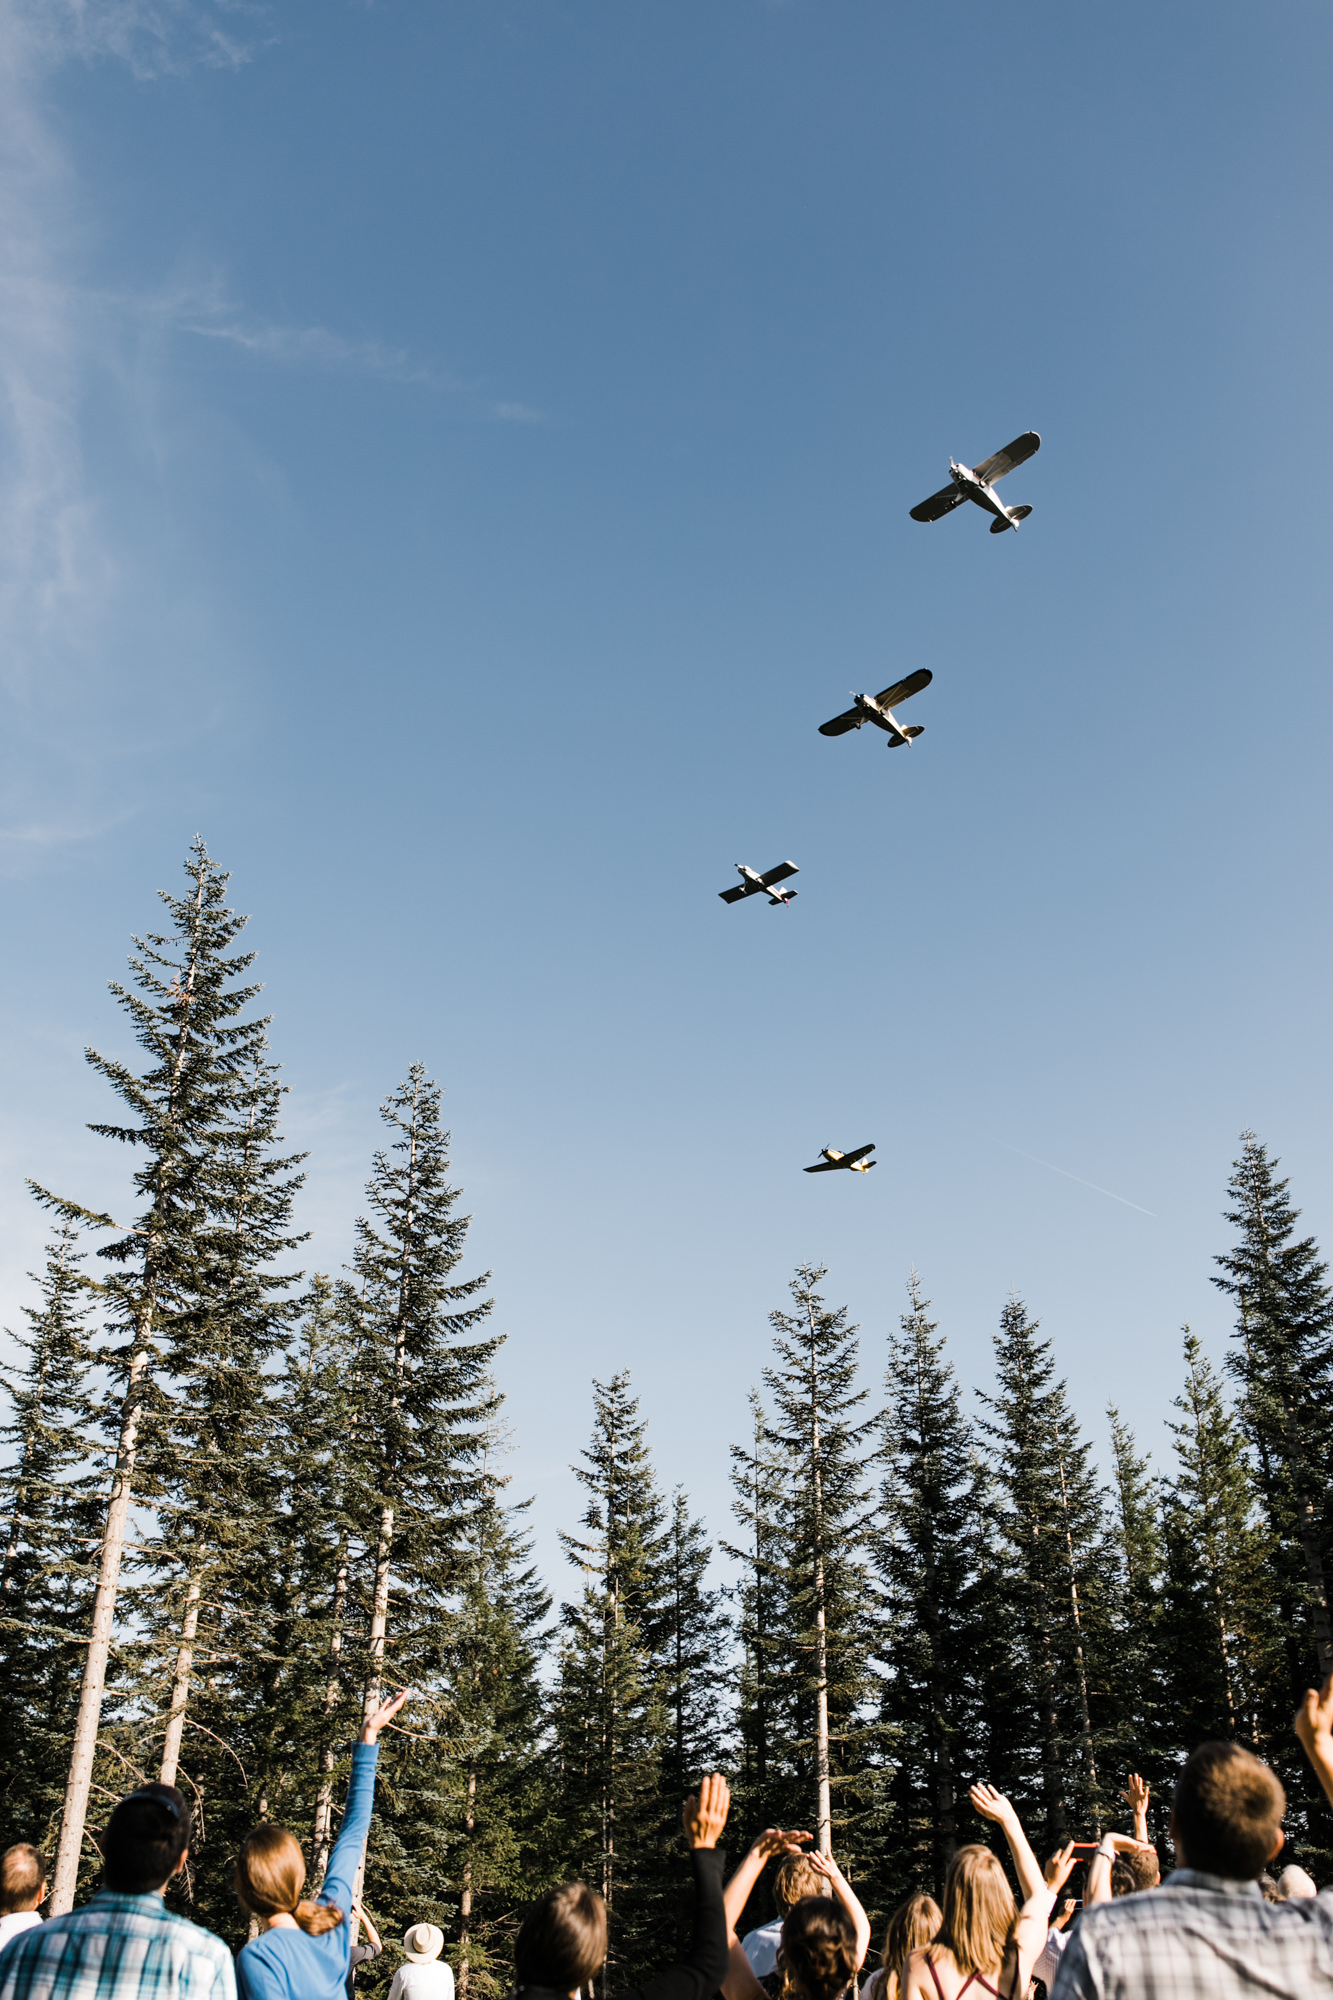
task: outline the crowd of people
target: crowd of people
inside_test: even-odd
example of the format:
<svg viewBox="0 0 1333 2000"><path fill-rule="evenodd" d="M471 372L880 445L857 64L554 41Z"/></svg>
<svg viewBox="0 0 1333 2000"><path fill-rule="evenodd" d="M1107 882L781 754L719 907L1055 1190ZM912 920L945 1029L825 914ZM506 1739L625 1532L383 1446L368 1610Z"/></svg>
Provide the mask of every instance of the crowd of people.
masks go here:
<svg viewBox="0 0 1333 2000"><path fill-rule="evenodd" d="M1333 1897L1296 1864L1271 1873L1284 1847L1285 1790L1271 1769L1241 1744L1204 1743L1186 1762L1174 1793L1169 1831L1177 1865L1164 1881L1148 1830L1149 1786L1132 1773L1123 1793L1134 1831L1106 1833L1096 1845L1067 1842L1041 1866L1010 1801L985 1782L971 1787L972 1808L1004 1833L1022 1901L990 1846L973 1842L952 1855L938 1901L914 1893L889 1918L879 1964L864 1978L872 1925L832 1853L812 1850L808 1831L765 1829L725 1885L718 1843L731 1807L727 1781L713 1773L685 1804L682 1821L694 1872L694 1932L684 1960L610 2000L975 2000L1236 2000L1242 1995L1292 2000L1333 1992ZM235 1862L235 1891L254 1933L235 1958L221 1938L168 1909L162 1892L188 1861L189 1811L175 1787L150 1783L118 1802L101 1837L102 1886L80 1910L43 1921L44 1868L35 1847L13 1846L0 1859L0 2000L239 2000L349 2000L357 1961L378 1955L382 1944L355 1896L371 1818L380 1732L408 1698L400 1693L368 1721L355 1748L344 1817L318 1896L307 1898L305 1858L294 1834L266 1822L249 1833ZM577 1881L550 1890L528 1909L515 1940L514 2000L580 2000L605 1984L609 1929L604 1899ZM437 1925L410 1926L388 2000L453 2000L453 1980ZM1295 1719L1296 1736L1333 1806L1333 1674L1320 1691L1309 1690ZM738 1920L770 1860L777 1918L739 1937ZM1077 1866L1086 1865L1082 1899L1061 1896Z"/></svg>

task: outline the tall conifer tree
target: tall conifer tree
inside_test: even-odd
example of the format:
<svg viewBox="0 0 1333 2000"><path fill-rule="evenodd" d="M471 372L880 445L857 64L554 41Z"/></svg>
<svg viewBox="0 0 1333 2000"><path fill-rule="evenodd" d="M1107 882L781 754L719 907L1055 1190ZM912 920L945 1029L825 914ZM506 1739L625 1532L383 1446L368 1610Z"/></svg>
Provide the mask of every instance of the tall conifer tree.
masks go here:
<svg viewBox="0 0 1333 2000"><path fill-rule="evenodd" d="M886 1670L882 1710L890 1728L894 1756L893 1821L886 1860L899 1882L939 1888L959 1841L959 1789L981 1774L970 1768L975 1699L971 1668L979 1511L968 1426L961 1410L959 1386L913 1272L899 1336L890 1341L883 1422L885 1473L873 1546L884 1598L885 1620L878 1642Z"/></svg>
<svg viewBox="0 0 1333 2000"><path fill-rule="evenodd" d="M800 1794L779 1796L777 1788L787 1773L781 1750L792 1734L784 1719L788 1684L779 1664L784 1631L783 1595L786 1579L784 1524L787 1477L784 1459L770 1442L767 1418L757 1389L749 1397L751 1422L749 1444L731 1447L732 1511L741 1534L738 1543L721 1545L741 1570L732 1592L737 1607L736 1630L741 1648L736 1714L740 1761L735 1807L737 1824L793 1823L802 1802Z"/></svg>
<svg viewBox="0 0 1333 2000"><path fill-rule="evenodd" d="M874 1422L858 1416L868 1392L856 1388L858 1345L845 1308L830 1309L817 1289L825 1268L801 1265L790 1284L794 1312L770 1312L777 1365L764 1371L775 1414L768 1439L783 1456L788 1476L785 1598L790 1622L783 1651L791 1680L796 1736L791 1748L813 1815L819 1848L831 1852L835 1795L844 1851L848 1832L868 1809L876 1787L873 1747L878 1733L867 1706L871 1691L866 1565L867 1497L866 1461Z"/></svg>
<svg viewBox="0 0 1333 2000"><path fill-rule="evenodd" d="M226 880L197 838L186 861L187 893L178 898L161 891L171 928L138 940L130 963L137 992L115 983L111 988L149 1062L140 1074L118 1059L87 1051L87 1059L121 1099L131 1122L121 1125L99 1122L90 1129L137 1150L141 1162L132 1181L141 1208L129 1227L34 1186L34 1194L68 1220L114 1231L117 1237L98 1253L113 1266L102 1285L107 1323L123 1343L106 1355L115 1374L109 1419L114 1440L114 1466L101 1529L96 1583L50 1902L52 1915L71 1908L79 1869L130 1509L135 1496L144 1425L154 1426L170 1405L160 1377L169 1377L177 1342L186 1344L197 1320L218 1196L219 1136L231 1122L239 1081L249 1071L266 1024L239 1019L259 988L238 984L254 955L231 950L246 921L226 906Z"/></svg>

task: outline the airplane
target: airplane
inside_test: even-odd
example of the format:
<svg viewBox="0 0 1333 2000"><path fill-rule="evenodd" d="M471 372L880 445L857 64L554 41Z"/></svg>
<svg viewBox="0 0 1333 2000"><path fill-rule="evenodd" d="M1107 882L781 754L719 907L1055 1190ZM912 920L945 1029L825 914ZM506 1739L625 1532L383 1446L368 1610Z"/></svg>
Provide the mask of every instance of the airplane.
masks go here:
<svg viewBox="0 0 1333 2000"><path fill-rule="evenodd" d="M997 534L1017 526L1033 512L1031 506L1006 507L994 490L1000 479L1035 454L1041 443L1039 434L1030 430L973 469L951 459L951 483L909 511L914 520L932 522L942 517L966 500L970 500L997 517L992 523L990 533Z"/></svg>
<svg viewBox="0 0 1333 2000"><path fill-rule="evenodd" d="M787 904L796 897L798 891L776 887L799 870L795 864L787 861L760 875L744 864L735 864L743 881L738 885L718 893L723 901L733 903L762 892L768 892L770 905Z"/></svg>
<svg viewBox="0 0 1333 2000"><path fill-rule="evenodd" d="M866 1158L875 1148L875 1142L871 1142L845 1154L833 1148L823 1148L821 1161L804 1169L808 1173L822 1172L840 1169L846 1169L862 1173L878 1165L876 1160Z"/></svg>
<svg viewBox="0 0 1333 2000"><path fill-rule="evenodd" d="M934 676L930 670L920 669L874 697L853 693L854 707L820 726L820 733L830 736L840 735L869 722L884 730L891 737L887 748L900 747L923 733L923 726L901 726L891 712L892 708L929 685Z"/></svg>

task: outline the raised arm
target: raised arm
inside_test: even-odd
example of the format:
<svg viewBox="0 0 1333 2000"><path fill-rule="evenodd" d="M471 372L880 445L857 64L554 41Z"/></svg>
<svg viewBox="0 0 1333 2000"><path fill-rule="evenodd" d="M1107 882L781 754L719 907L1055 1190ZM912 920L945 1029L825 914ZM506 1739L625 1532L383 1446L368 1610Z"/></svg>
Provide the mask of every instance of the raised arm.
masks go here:
<svg viewBox="0 0 1333 2000"><path fill-rule="evenodd" d="M1329 1675L1320 1691L1308 1690L1295 1717L1295 1732L1329 1802L1333 1805L1333 1674Z"/></svg>
<svg viewBox="0 0 1333 2000"><path fill-rule="evenodd" d="M756 1882L768 1860L776 1855L798 1852L813 1837L807 1832L769 1828L760 1833L726 1886L724 1899L728 1927L733 1933Z"/></svg>
<svg viewBox="0 0 1333 2000"><path fill-rule="evenodd" d="M816 1871L828 1879L834 1896L843 1906L852 1920L856 1934L856 1969L859 1971L864 1962L871 1938L871 1928L866 1912L833 1857L813 1851L808 1858Z"/></svg>
<svg viewBox="0 0 1333 2000"><path fill-rule="evenodd" d="M353 1906L353 1914L365 1931L367 1940L375 1955L381 1954L383 1949L382 1941L371 1918L360 1901L354 1901Z"/></svg>
<svg viewBox="0 0 1333 2000"><path fill-rule="evenodd" d="M328 1865L319 1900L350 1912L354 1882L365 1848L373 1806L380 1729L397 1714L409 1696L406 1689L386 1703L365 1722L352 1754L352 1768L342 1822Z"/></svg>
<svg viewBox="0 0 1333 2000"><path fill-rule="evenodd" d="M1043 1874L1021 1825L1016 1811L1007 1797L986 1782L971 1786L969 1795L974 1809L982 1816L1000 1825L1006 1836L1025 1902L1043 1889Z"/></svg>
<svg viewBox="0 0 1333 2000"><path fill-rule="evenodd" d="M1131 1773L1121 1796L1131 1808L1134 1824L1134 1837L1140 1844L1149 1845L1147 1817L1151 1789L1139 1774Z"/></svg>

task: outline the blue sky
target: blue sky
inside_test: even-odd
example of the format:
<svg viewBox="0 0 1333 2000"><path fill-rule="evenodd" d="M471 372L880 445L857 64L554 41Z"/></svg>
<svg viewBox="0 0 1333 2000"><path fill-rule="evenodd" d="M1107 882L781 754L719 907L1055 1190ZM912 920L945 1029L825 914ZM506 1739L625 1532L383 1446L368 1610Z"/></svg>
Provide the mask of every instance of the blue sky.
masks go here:
<svg viewBox="0 0 1333 2000"><path fill-rule="evenodd" d="M5 930L0 1305L15 1324L43 1236L23 1176L114 1205L128 1164L82 1129L107 1103L80 1050L127 1048L106 988L200 830L251 917L295 1139L312 1150L302 1218L318 1268L345 1256L385 1094L418 1056L443 1082L476 1258L493 1269L518 1492L534 1492L543 1557L579 1506L567 1465L588 1433L591 1376L632 1370L661 1471L725 1530L727 1460L794 1264L820 1260L863 1328L869 1382L915 1263L967 1382L988 1382L992 1329L1011 1285L1041 1318L1093 1433L1114 1396L1160 1459L1186 1319L1220 1356L1228 1318L1209 1281L1229 1162L1248 1123L1281 1155L1310 1228L1331 1235L1328 882L1331 16L1319 6L908 7L872 0L370 5L8 0L0 10L0 665L4 686L0 868ZM906 513L948 473L1033 425L1044 447L1005 490L1036 509L1020 535L991 538L975 509L923 528ZM815 733L848 694L932 667L911 752ZM720 904L734 861L800 863L794 907ZM874 1174L805 1178L819 1146L879 1142Z"/></svg>

